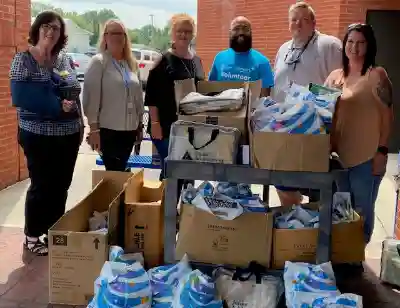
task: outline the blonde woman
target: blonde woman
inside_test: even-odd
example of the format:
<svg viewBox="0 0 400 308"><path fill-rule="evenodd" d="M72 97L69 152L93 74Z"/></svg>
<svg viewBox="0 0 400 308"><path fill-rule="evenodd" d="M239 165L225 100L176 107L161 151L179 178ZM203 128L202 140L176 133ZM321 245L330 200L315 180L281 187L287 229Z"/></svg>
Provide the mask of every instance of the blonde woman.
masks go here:
<svg viewBox="0 0 400 308"><path fill-rule="evenodd" d="M174 80L194 79L197 81L204 79L204 72L200 58L194 54L190 49L190 45L195 35L195 23L192 17L186 14L176 14L171 19L171 34L172 46L168 51L164 53L161 59L150 72L148 77L146 90L145 105L149 107L150 119L148 127L149 133L156 148L160 156L161 161L164 171L164 161L168 154L169 135L171 126L177 119L177 111L174 92ZM163 170L160 177L163 178Z"/></svg>
<svg viewBox="0 0 400 308"><path fill-rule="evenodd" d="M127 171L126 165L135 142L141 139L143 126L142 121L144 109L142 88L139 81L137 64L132 53L126 29L119 20L109 20L104 26L100 42L100 52L92 58L85 75L83 95L83 107L90 126L90 131L87 140L93 150L97 151L101 154L106 170L117 171Z"/></svg>

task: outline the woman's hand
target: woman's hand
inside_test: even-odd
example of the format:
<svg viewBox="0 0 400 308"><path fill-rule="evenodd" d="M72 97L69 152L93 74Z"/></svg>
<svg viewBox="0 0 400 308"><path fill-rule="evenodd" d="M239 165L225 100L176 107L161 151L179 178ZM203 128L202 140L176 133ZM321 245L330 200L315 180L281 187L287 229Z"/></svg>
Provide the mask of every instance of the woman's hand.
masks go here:
<svg viewBox="0 0 400 308"><path fill-rule="evenodd" d="M143 131L144 127L143 123L139 123L137 131L137 134L135 144L140 144L143 139Z"/></svg>
<svg viewBox="0 0 400 308"><path fill-rule="evenodd" d="M100 152L100 135L99 130L93 130L88 134L87 141L90 146L91 147L93 151Z"/></svg>
<svg viewBox="0 0 400 308"><path fill-rule="evenodd" d="M376 176L383 176L386 172L386 167L388 158L387 155L385 155L379 152L377 152L373 158L372 173Z"/></svg>
<svg viewBox="0 0 400 308"><path fill-rule="evenodd" d="M75 110L76 104L74 101L70 101L65 99L62 102L62 108L64 112L70 112L74 110Z"/></svg>
<svg viewBox="0 0 400 308"><path fill-rule="evenodd" d="M151 135L152 139L159 140L161 140L163 138L161 126L159 122L152 122L151 125Z"/></svg>

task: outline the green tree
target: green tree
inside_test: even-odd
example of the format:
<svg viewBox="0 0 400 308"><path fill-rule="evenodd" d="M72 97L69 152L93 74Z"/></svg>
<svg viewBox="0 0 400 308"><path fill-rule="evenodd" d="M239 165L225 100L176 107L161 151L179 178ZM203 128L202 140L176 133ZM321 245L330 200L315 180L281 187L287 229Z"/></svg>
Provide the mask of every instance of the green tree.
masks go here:
<svg viewBox="0 0 400 308"><path fill-rule="evenodd" d="M36 17L41 11L50 10L58 12L63 18L70 19L81 28L91 32L90 43L92 46L98 44L101 29L105 22L110 19L119 19L117 15L110 9L103 9L99 11L93 10L87 11L82 14L72 11L63 11L62 9L46 4L38 2L31 2L31 16ZM170 39L169 37L170 25L167 25L163 28L158 28L151 25L146 25L138 29L128 29L128 34L131 44L141 44L153 47L162 50L166 50L169 46Z"/></svg>

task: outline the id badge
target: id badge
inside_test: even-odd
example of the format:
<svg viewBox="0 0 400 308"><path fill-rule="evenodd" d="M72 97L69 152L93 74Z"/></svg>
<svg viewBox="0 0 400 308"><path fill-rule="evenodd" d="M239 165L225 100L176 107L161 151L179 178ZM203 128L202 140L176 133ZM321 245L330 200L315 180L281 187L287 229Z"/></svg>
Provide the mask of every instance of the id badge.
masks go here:
<svg viewBox="0 0 400 308"><path fill-rule="evenodd" d="M127 105L127 109L129 114L132 114L134 108L134 104L131 102L130 101Z"/></svg>

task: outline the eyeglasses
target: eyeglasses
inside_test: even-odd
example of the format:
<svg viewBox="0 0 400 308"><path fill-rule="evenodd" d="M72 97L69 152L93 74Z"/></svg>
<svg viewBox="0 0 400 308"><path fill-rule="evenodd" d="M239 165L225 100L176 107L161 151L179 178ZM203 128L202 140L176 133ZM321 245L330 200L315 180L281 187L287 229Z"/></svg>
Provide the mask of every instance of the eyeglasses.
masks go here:
<svg viewBox="0 0 400 308"><path fill-rule="evenodd" d="M42 27L45 31L48 31L53 30L53 32L58 32L60 31L60 27L58 25L50 24L43 24Z"/></svg>
<svg viewBox="0 0 400 308"><path fill-rule="evenodd" d="M300 61L301 57L309 45L309 44L314 42L314 38L316 37L315 31L312 36L310 38L302 48L295 48L292 46L288 51L284 59L284 63L288 65L293 65L293 70L295 70L297 65Z"/></svg>

